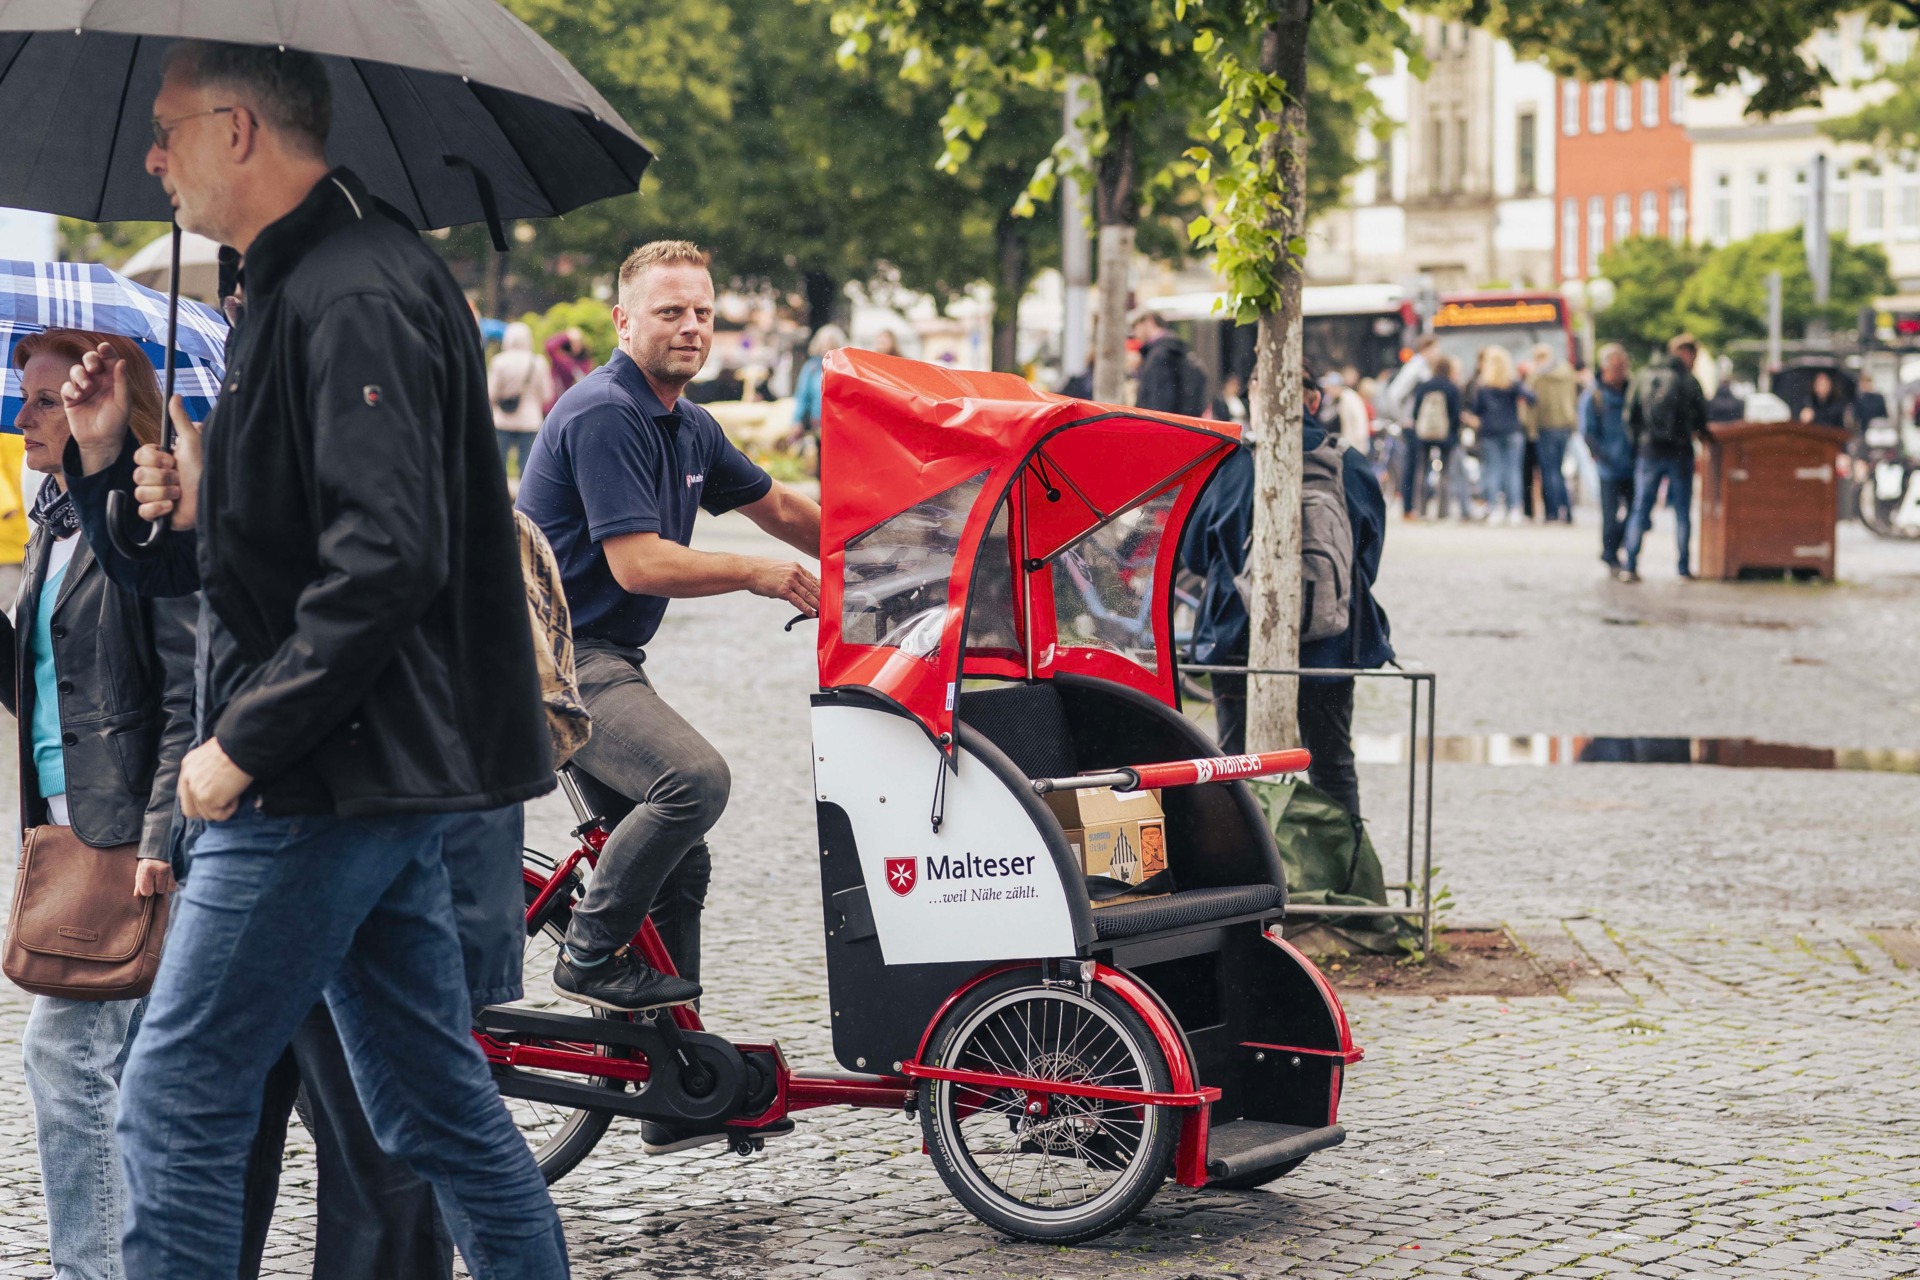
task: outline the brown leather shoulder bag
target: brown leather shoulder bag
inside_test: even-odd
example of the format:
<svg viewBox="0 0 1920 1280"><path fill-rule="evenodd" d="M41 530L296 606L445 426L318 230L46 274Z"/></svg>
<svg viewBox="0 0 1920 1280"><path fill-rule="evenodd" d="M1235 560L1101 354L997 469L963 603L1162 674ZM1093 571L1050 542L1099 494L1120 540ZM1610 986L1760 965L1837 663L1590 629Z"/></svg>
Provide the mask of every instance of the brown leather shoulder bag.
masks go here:
<svg viewBox="0 0 1920 1280"><path fill-rule="evenodd" d="M68 826L42 825L27 830L17 872L3 965L4 975L28 993L97 1001L139 998L149 992L157 969L168 918L168 895L134 896L138 844L99 849L86 844Z"/></svg>

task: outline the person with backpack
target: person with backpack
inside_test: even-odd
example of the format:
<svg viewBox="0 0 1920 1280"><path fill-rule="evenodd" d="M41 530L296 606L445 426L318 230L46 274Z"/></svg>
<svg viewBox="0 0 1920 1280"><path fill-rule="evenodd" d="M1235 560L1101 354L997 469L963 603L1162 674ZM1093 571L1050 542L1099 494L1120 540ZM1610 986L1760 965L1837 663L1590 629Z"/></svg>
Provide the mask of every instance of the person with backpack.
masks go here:
<svg viewBox="0 0 1920 1280"><path fill-rule="evenodd" d="M1403 488L1404 515L1409 518L1423 517L1430 493L1432 461L1437 457L1441 467L1438 517L1445 520L1451 497L1463 521L1471 516L1461 439L1462 396L1454 377L1456 367L1452 356L1435 354L1432 364L1432 375L1413 389L1410 398L1413 408L1409 462L1411 483Z"/></svg>
<svg viewBox="0 0 1920 1280"><path fill-rule="evenodd" d="M1186 343L1167 328L1159 313L1148 311L1135 320L1133 335L1142 345L1135 406L1142 409L1199 417L1205 413L1209 402L1207 373L1191 353Z"/></svg>
<svg viewBox="0 0 1920 1280"><path fill-rule="evenodd" d="M1622 582L1639 583L1637 568L1641 548L1663 483L1675 514L1679 577L1692 578L1690 566L1691 505L1694 474L1694 438L1708 439L1706 397L1692 371L1699 349L1691 334L1683 333L1669 341L1666 358L1654 360L1635 377L1628 391L1624 411L1626 430L1634 451L1634 502L1625 537L1625 564L1616 577Z"/></svg>
<svg viewBox="0 0 1920 1280"><path fill-rule="evenodd" d="M1371 669L1393 660L1387 617L1372 595L1385 536L1385 499L1364 455L1344 448L1314 421L1321 394L1310 371L1303 390L1302 571L1301 668ZM1186 566L1207 579L1193 636L1194 660L1204 664L1245 665L1250 625L1244 590L1253 519L1254 467L1251 450L1242 447L1221 464L1190 516L1179 552ZM1297 698L1300 741L1311 753L1310 782L1359 818L1360 801L1351 734L1354 686L1352 677L1301 677ZM1223 752L1237 755L1245 750L1246 676L1212 675L1217 739Z"/></svg>

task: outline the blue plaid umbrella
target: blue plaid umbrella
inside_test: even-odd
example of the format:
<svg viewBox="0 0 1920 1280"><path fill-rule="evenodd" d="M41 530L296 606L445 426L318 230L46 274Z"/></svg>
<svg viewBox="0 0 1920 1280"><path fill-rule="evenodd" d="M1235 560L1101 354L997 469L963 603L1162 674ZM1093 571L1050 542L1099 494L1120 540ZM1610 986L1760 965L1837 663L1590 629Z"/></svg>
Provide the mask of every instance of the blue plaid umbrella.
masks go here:
<svg viewBox="0 0 1920 1280"><path fill-rule="evenodd" d="M167 296L126 279L99 264L0 260L0 356L5 378L0 383L0 431L16 434L15 419L21 405L20 377L11 360L15 344L25 336L50 329L69 328L124 335L138 341L158 372L164 364L168 307ZM180 299L176 357L176 391L184 397L190 417L202 422L211 410L224 374L224 350L228 326L223 314L203 304Z"/></svg>

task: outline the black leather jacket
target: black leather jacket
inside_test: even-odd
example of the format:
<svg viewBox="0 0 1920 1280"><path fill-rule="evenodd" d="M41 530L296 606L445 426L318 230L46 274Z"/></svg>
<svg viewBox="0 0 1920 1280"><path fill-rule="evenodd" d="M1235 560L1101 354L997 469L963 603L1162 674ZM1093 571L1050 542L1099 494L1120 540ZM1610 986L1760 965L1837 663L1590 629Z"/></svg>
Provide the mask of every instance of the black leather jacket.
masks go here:
<svg viewBox="0 0 1920 1280"><path fill-rule="evenodd" d="M170 536L156 559L125 561L105 543L106 492L131 485L131 453L94 477L79 477L77 448L64 460L83 525L114 579L150 595L182 594L204 584L209 616L206 722L226 753L257 780L241 803L254 813L363 815L490 809L545 793L554 783L510 503L495 441L480 343L470 308L444 263L346 169L334 170L294 210L259 233L244 258L245 305L228 340L228 374L206 431L198 536Z"/></svg>
<svg viewBox="0 0 1920 1280"><path fill-rule="evenodd" d="M175 788L181 759L192 742L196 599L145 600L109 580L81 536L61 583L50 630L60 706L67 797L72 827L83 843L102 848L138 842L143 857L169 859ZM36 694L31 646L33 625L54 539L37 528L28 543L14 626L0 613L0 695L18 719L22 826L29 827L48 821L34 768L31 721Z"/></svg>

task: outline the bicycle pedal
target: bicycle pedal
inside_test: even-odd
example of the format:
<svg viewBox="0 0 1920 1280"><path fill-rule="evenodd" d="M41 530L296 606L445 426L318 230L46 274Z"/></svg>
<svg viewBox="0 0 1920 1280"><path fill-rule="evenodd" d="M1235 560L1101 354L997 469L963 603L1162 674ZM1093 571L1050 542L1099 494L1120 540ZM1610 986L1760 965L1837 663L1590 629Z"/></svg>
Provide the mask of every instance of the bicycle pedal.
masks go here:
<svg viewBox="0 0 1920 1280"><path fill-rule="evenodd" d="M730 1145L735 1154L744 1157L763 1151L766 1137L776 1137L790 1134L795 1128L795 1122L789 1117L754 1129L739 1129L729 1130Z"/></svg>

